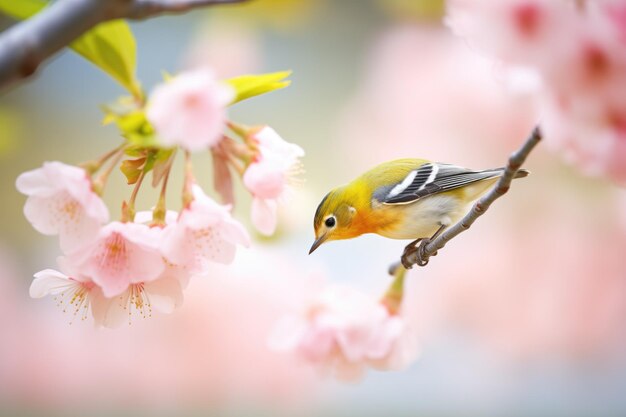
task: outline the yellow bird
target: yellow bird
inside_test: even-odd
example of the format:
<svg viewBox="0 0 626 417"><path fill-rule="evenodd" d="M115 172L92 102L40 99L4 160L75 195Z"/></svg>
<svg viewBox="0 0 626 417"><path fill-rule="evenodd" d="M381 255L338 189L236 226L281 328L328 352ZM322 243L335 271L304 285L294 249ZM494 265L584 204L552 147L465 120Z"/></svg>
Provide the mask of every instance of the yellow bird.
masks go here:
<svg viewBox="0 0 626 417"><path fill-rule="evenodd" d="M381 164L370 170L346 185L333 189L321 201L316 211L314 219L315 240L309 252L310 254L326 241L354 238L366 233L375 233L391 239L413 239L416 240L407 246L407 250L421 240L432 240L449 226L457 222L468 210L471 203L487 191L504 172L504 168L499 168L477 171L449 164L439 163L418 159L398 159ZM529 172L525 170L519 170L515 178L526 177Z"/></svg>

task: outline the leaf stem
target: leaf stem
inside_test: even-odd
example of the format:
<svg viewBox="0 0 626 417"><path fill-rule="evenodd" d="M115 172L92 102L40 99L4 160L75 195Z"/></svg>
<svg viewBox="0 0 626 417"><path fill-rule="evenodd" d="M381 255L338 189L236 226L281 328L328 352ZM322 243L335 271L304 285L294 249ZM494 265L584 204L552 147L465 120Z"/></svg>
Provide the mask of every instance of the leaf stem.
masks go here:
<svg viewBox="0 0 626 417"><path fill-rule="evenodd" d="M381 300L381 302L387 309L391 315L397 315L400 311L404 294L404 286L406 271L406 269L400 265L400 267L395 269L393 273L394 278L392 282Z"/></svg>
<svg viewBox="0 0 626 417"><path fill-rule="evenodd" d="M99 175L93 182L92 188L94 192L101 196L102 196L109 177L112 171L117 165L121 159L124 153L125 146L120 146L114 150L111 155L103 155L107 158L103 161L105 161L113 157L113 159L109 166L102 172Z"/></svg>
<svg viewBox="0 0 626 417"><path fill-rule="evenodd" d="M125 149L126 145L125 141L124 143L100 156L98 159L84 162L78 165L87 171L91 176L101 169L104 164L112 157L117 154L120 150Z"/></svg>
<svg viewBox="0 0 626 417"><path fill-rule="evenodd" d="M134 221L135 213L136 213L135 206L136 197L137 197L139 189L140 189L146 174L145 170L142 170L133 189L129 202L123 206L122 213L122 222L130 222Z"/></svg>
<svg viewBox="0 0 626 417"><path fill-rule="evenodd" d="M249 127L241 124L236 123L230 120L227 120L226 123L229 129L230 129L239 136L245 140L249 133L250 129Z"/></svg>
<svg viewBox="0 0 626 417"><path fill-rule="evenodd" d="M193 172L193 166L191 160L191 155L189 151L184 151L185 167L185 175L184 180L182 201L183 203L183 208L188 207L194 199L193 194L193 186L196 182Z"/></svg>
<svg viewBox="0 0 626 417"><path fill-rule="evenodd" d="M157 204L153 210L153 225L164 225L167 223L165 221L167 209L166 206L166 196L167 186L169 179L170 174L173 163L173 156L171 156L165 171L162 181L162 185L159 197Z"/></svg>

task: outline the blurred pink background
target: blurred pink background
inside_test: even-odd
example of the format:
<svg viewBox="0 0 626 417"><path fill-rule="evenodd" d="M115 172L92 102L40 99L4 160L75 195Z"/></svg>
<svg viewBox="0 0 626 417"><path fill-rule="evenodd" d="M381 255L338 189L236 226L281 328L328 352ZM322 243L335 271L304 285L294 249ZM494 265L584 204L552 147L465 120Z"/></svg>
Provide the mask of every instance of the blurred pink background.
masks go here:
<svg viewBox="0 0 626 417"><path fill-rule="evenodd" d="M183 306L172 314L135 319L118 330L94 329L89 320L72 324L51 299L31 300L27 293L33 272L53 266L57 251L55 239L39 236L21 214L24 199L13 187L17 175L50 159L78 163L111 148L117 139L114 129L100 127L99 105L122 94L116 85L88 64L67 51L47 65L35 79L0 97L0 188L4 193L0 228L0 414L27 413L34 415L100 414L179 415L213 414L326 415L581 415L616 416L626 414L626 262L626 193L608 181L586 177L540 144L526 165L533 175L517 182L470 231L449 244L427 267L408 273L406 310L419 335L421 355L408 370L399 372L369 371L359 383L341 384L327 379L294 357L269 351L265 340L276 320L301 304L312 287L322 281L345 283L377 296L388 286L387 266L400 255L405 243L372 236L325 245L312 256L306 254L313 239L312 216L319 201L329 189L348 181L375 163L398 157L421 157L476 168L500 167L536 124L536 102L510 74L469 47L442 24L442 1L372 1L258 0L251 4L132 24L138 43L139 77L148 89L160 80L162 69L170 72L196 65L211 64L222 78L242 73L293 69L290 88L235 106L232 118L246 124L266 123L305 149L306 181L282 212L279 234L271 239L256 237L252 249L239 252L233 267L216 267L212 275L191 280ZM105 198L113 215L119 209L111 204L128 195L120 174L115 176ZM196 157L200 183L211 185L209 155ZM249 201L240 191L235 215L247 222Z"/></svg>

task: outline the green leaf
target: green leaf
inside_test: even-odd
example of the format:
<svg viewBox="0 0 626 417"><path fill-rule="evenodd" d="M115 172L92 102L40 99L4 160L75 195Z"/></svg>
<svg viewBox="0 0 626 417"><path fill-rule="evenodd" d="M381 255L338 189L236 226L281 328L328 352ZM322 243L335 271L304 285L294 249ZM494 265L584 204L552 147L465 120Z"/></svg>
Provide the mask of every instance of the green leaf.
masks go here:
<svg viewBox="0 0 626 417"><path fill-rule="evenodd" d="M146 163L143 168L143 170L144 174L146 174L152 170L154 166L156 159L155 151L149 151L148 154L147 158Z"/></svg>
<svg viewBox="0 0 626 417"><path fill-rule="evenodd" d="M142 149L138 154L136 159L125 159L120 165L120 169L127 179L127 183L131 185L136 183L142 173L145 175L155 168L155 164L158 160L160 151L156 151L152 149ZM167 155L171 157L171 152Z"/></svg>
<svg viewBox="0 0 626 417"><path fill-rule="evenodd" d="M120 169L127 179L127 183L130 185L135 184L138 180L146 165L147 160L145 156L141 158L132 160L133 159L123 160L120 166Z"/></svg>
<svg viewBox="0 0 626 417"><path fill-rule="evenodd" d="M256 75L245 75L225 80L225 82L235 89L236 96L230 104L234 104L240 101L286 87L290 84L290 80L285 80L291 73L291 71L283 71L279 72Z"/></svg>
<svg viewBox="0 0 626 417"><path fill-rule="evenodd" d="M139 146L133 145L135 146L130 146L126 148L125 149L124 154L128 156L138 158L136 157L141 157L145 156L146 150L146 149Z"/></svg>
<svg viewBox="0 0 626 417"><path fill-rule="evenodd" d="M131 146L127 152L131 156L134 148L140 149L156 147L161 149L162 145L158 142L154 128L147 119L144 110L133 105L127 105L126 98L122 98L117 102L107 106L101 106L105 114L103 124L108 124L115 123L121 133L128 141Z"/></svg>
<svg viewBox="0 0 626 417"><path fill-rule="evenodd" d="M0 11L9 16L16 19L23 20L35 14L48 5L48 2L44 0L0 0Z"/></svg>
<svg viewBox="0 0 626 417"><path fill-rule="evenodd" d="M128 24L121 19L100 24L73 42L71 46L75 51L107 73L131 93L134 97L142 97L142 91L135 74L136 68L136 45L134 37Z"/></svg>
<svg viewBox="0 0 626 417"><path fill-rule="evenodd" d="M122 20L116 20L108 22L101 23L74 41L70 46L76 52L108 74L130 92L133 96L141 98L143 94L135 74L136 70L136 45L134 37L128 24ZM43 0L0 0L0 11L11 17L22 20L30 17L45 8L49 3Z"/></svg>

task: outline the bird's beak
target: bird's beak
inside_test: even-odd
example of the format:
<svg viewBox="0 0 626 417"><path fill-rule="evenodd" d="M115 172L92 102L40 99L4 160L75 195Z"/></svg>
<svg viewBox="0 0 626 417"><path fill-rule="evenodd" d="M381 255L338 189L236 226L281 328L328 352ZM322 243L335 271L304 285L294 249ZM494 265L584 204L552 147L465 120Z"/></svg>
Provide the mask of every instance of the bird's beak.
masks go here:
<svg viewBox="0 0 626 417"><path fill-rule="evenodd" d="M310 249L309 254L310 254L314 251L323 243L324 243L328 236L326 233L325 233L320 236L320 237L316 239Z"/></svg>

